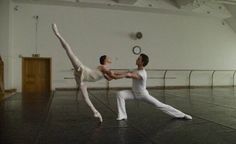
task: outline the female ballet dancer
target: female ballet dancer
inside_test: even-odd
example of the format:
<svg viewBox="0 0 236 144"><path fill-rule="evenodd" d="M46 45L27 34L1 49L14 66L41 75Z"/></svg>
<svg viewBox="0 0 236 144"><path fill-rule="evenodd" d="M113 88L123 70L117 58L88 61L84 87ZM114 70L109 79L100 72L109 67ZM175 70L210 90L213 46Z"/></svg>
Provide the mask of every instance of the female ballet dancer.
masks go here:
<svg viewBox="0 0 236 144"><path fill-rule="evenodd" d="M74 68L74 74L76 82L78 86L82 93L82 95L85 101L88 105L92 111L94 115L94 117L99 118L99 121L102 122L103 120L101 114L96 109L89 98L87 89L87 85L83 82L94 82L99 80L105 77L108 80L124 78L126 75L126 73L118 72L114 72L109 69L109 64L111 63L111 59L108 56L104 55L100 57L100 64L102 64L95 69L91 69L81 63L81 61L76 56L72 50L70 46L66 41L60 34L56 25L57 24L52 24L52 28L54 33L59 40L62 46L65 50Z"/></svg>

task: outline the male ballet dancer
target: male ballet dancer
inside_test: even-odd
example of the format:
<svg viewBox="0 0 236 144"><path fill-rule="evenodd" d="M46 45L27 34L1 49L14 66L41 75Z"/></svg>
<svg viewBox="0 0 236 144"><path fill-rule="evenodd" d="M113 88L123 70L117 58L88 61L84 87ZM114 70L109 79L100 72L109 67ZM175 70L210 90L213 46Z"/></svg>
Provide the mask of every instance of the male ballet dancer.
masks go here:
<svg viewBox="0 0 236 144"><path fill-rule="evenodd" d="M55 23L54 25L53 23L52 28L54 33L59 40L62 46L65 50L74 68L74 74L76 82L82 93L83 98L94 114L94 117L99 118L99 121L102 122L103 120L101 114L96 109L89 98L87 89L87 85L83 82L94 82L99 80L105 77L108 80L123 78L126 76L126 73L124 73L114 72L109 69L109 64L111 63L111 59L108 56L104 55L100 57L100 64L102 64L95 69L91 69L81 63L81 61L76 56L72 50L70 46L66 41L60 34Z"/></svg>
<svg viewBox="0 0 236 144"><path fill-rule="evenodd" d="M117 99L118 115L117 120L123 120L127 119L127 115L125 105L125 100L132 99L137 99L148 103L155 106L158 110L159 109L165 113L175 118L180 118L190 120L193 118L191 116L184 113L170 106L159 101L150 95L147 89L146 88L147 74L145 68L149 61L149 57L148 56L144 54L140 54L136 61L137 69L137 71L129 72L126 77L128 78L132 78L133 79L132 90L127 90L119 91L117 94Z"/></svg>

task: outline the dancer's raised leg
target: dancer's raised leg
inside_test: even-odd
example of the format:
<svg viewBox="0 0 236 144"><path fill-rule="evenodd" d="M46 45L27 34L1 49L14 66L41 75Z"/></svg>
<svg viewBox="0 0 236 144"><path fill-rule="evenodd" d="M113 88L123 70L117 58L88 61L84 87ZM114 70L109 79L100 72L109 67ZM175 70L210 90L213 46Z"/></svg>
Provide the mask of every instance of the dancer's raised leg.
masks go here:
<svg viewBox="0 0 236 144"><path fill-rule="evenodd" d="M72 49L68 43L66 41L60 34L56 25L57 24L52 24L52 28L55 35L56 35L60 42L62 46L65 50L75 70L77 70L83 66L79 59L77 57L74 53Z"/></svg>
<svg viewBox="0 0 236 144"><path fill-rule="evenodd" d="M83 97L85 101L93 112L94 113L94 117L99 118L99 121L102 122L103 120L101 115L96 109L89 98L87 90L87 85L83 83L81 83L80 87L82 94Z"/></svg>

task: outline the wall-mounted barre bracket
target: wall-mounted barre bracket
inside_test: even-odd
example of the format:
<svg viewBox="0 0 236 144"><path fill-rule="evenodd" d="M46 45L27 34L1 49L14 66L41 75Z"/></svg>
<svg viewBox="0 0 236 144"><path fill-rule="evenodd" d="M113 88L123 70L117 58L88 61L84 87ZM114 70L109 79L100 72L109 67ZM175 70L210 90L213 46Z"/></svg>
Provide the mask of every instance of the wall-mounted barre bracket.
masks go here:
<svg viewBox="0 0 236 144"><path fill-rule="evenodd" d="M235 85L235 77L236 71L234 71L233 76L233 88Z"/></svg>
<svg viewBox="0 0 236 144"><path fill-rule="evenodd" d="M213 70L212 75L212 81L211 86L213 89L214 83L214 75L216 71L217 70Z"/></svg>
<svg viewBox="0 0 236 144"><path fill-rule="evenodd" d="M193 70L191 70L189 74L189 88L191 88L191 77Z"/></svg>

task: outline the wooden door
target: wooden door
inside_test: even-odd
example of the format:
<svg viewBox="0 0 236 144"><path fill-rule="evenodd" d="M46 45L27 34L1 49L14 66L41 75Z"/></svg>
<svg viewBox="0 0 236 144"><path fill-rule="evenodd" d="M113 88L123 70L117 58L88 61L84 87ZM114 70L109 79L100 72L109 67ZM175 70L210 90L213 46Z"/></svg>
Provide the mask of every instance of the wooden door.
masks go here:
<svg viewBox="0 0 236 144"><path fill-rule="evenodd" d="M22 61L22 92L27 93L41 93L50 92L51 90L51 59L49 58L23 58Z"/></svg>

